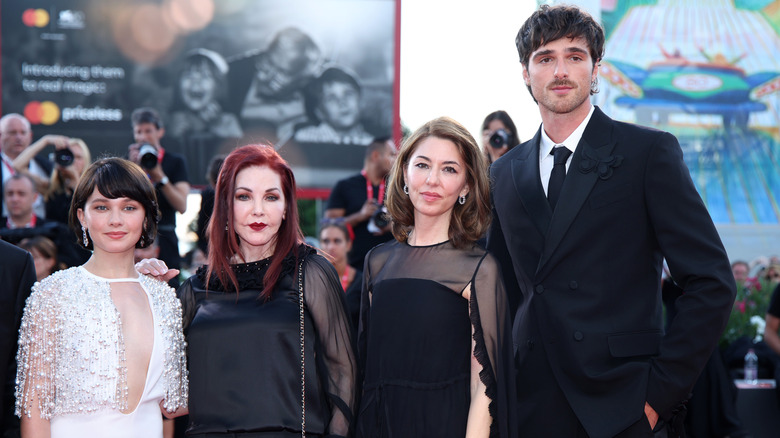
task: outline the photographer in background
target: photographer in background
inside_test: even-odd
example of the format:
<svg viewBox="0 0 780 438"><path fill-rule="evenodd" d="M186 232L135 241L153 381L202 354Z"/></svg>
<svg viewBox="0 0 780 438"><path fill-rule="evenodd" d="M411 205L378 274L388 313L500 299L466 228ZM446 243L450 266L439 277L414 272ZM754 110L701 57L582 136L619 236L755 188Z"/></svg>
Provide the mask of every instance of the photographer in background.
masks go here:
<svg viewBox="0 0 780 438"><path fill-rule="evenodd" d="M363 269L363 260L367 251L379 244L392 239L389 220L384 207L386 178L390 171L397 155L397 150L390 138L376 138L367 146L363 169L360 173L337 182L329 197L325 217L329 219L343 218L344 222L352 227L354 232L353 246L348 255L348 264L357 269Z"/></svg>
<svg viewBox="0 0 780 438"><path fill-rule="evenodd" d="M38 190L43 196L45 204L45 217L50 220L54 220L66 224L68 220L68 212L73 192L87 166L91 161L91 153L83 140L59 135L46 135L22 151L13 161L13 168L19 172L28 167L31 161L50 145L54 147L54 151L50 156L50 160L54 166L50 179L36 185Z"/></svg>
<svg viewBox="0 0 780 438"><path fill-rule="evenodd" d="M59 254L59 261L63 263L68 267L80 265L86 262L90 256L90 252L79 246L75 238L67 228L69 210L73 192L86 168L91 162L91 152L83 140L59 135L46 135L22 151L13 162L14 168L18 170L27 168L30 162L44 150L49 145L54 146L54 152L50 154L50 160L54 166L51 176L43 188L41 184L36 184L39 191L43 189L42 193L45 206L45 217L47 221L61 224L62 226L48 229L45 235L53 240L57 246Z"/></svg>
<svg viewBox="0 0 780 438"><path fill-rule="evenodd" d="M3 184L14 175L20 172L30 177L35 183L37 192L43 193L47 190L49 177L51 173L51 164L43 157L38 156L27 160L27 166L19 166L18 171L14 164L14 160L25 150L29 147L32 141L32 132L30 123L23 115L11 113L0 118L0 141L1 147L0 156L2 163L0 170ZM34 209L36 216L45 217L45 209L42 197L38 197ZM8 215L7 205L2 198L4 192L0 189L0 202L2 202L2 215Z"/></svg>
<svg viewBox="0 0 780 438"><path fill-rule="evenodd" d="M484 120L482 126L482 148L491 164L519 143L517 134L517 130L514 123L506 111L501 110L490 113Z"/></svg>
<svg viewBox="0 0 780 438"><path fill-rule="evenodd" d="M128 149L128 158L142 167L155 187L159 203L160 219L158 229L158 241L160 249L160 257L170 269L179 269L181 265L181 258L178 248L178 239L175 232L175 212L185 213L187 200L190 189L186 162L183 156L166 150L161 146L160 141L166 132L158 112L151 108L139 108L132 112L131 119L135 143L130 145ZM178 278L174 277L168 284L175 288L179 286Z"/></svg>

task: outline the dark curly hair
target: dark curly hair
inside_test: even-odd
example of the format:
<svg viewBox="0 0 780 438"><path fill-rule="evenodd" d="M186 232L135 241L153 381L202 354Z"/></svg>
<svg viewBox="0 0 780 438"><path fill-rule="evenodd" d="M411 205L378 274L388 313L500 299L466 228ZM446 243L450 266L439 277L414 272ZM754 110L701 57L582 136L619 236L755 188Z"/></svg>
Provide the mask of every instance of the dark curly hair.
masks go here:
<svg viewBox="0 0 780 438"><path fill-rule="evenodd" d="M574 6L561 5L551 6L544 4L524 22L517 35L515 41L521 63L527 71L531 54L544 44L563 38L575 39L582 38L586 41L594 66L604 57L605 35L603 28L586 11ZM528 85L529 93L531 90Z"/></svg>

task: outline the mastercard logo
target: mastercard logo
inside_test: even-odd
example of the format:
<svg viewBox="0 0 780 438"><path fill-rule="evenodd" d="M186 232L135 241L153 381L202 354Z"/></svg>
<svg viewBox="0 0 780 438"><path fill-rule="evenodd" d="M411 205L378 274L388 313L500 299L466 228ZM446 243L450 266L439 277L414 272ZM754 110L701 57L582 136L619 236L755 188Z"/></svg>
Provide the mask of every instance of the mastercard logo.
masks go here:
<svg viewBox="0 0 780 438"><path fill-rule="evenodd" d="M41 102L33 101L27 104L24 109L24 116L28 119L31 124L36 124L51 125L57 122L60 118L60 108L54 103L50 101Z"/></svg>
<svg viewBox="0 0 780 438"><path fill-rule="evenodd" d="M22 16L22 20L25 25L29 27L37 27L41 28L47 26L50 20L50 15L46 10L38 8L40 9L28 9L24 11Z"/></svg>

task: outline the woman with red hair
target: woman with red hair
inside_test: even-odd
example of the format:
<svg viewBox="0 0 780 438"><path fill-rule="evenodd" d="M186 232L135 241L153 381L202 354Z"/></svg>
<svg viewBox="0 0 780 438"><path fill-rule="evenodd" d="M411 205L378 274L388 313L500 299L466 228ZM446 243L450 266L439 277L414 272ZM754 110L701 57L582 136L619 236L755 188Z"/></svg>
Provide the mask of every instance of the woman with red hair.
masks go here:
<svg viewBox="0 0 780 438"><path fill-rule="evenodd" d="M247 145L236 149L226 157L216 183L214 209L208 229L209 243L208 265L201 268L179 288L190 362L190 420L186 434L195 437L236 437L349 436L354 413L357 370L349 318L345 309L344 294L333 266L312 248L304 244L298 221L295 180L291 168L270 146ZM157 275L167 272L156 261L141 261L142 271Z"/></svg>

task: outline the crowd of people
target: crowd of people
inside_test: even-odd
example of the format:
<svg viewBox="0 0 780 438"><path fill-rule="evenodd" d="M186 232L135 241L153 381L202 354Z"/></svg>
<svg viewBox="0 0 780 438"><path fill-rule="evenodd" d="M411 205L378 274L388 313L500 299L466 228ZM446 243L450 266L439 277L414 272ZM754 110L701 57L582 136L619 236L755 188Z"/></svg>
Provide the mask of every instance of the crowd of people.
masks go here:
<svg viewBox="0 0 780 438"><path fill-rule="evenodd" d="M742 378L743 362L748 350L753 348L759 359L759 378L780 378L780 258L776 255L757 257L749 261L737 260L732 263L732 270L737 286L737 294L728 324L721 339L720 345L726 365L735 378ZM777 398L780 404L780 389L778 389Z"/></svg>
<svg viewBox="0 0 780 438"><path fill-rule="evenodd" d="M483 120L481 144L458 122L445 116L427 122L397 146L390 138L369 138L356 122L315 98L305 109L314 122L298 131L299 135L332 135L325 127L349 128L348 140L366 145L363 169L334 185L313 247L300 230L294 170L270 144L247 144L211 161L197 223L199 241L188 257L204 259L184 277L174 226L176 213L185 211L190 188L185 157L164 150L164 123L153 108L138 108L131 117L134 140L124 158L103 158L91 163L90 149L80 139L48 135L33 143L30 123L20 114L1 117L3 218L0 227L0 243L2 298L0 336L2 433L26 437L268 437L654 437L696 436L685 411L699 412L704 376L722 375L723 412L733 410L733 379L748 348L756 349L767 366L763 377L780 375L780 263L774 258L730 262L710 217L691 180L676 138L671 134L613 120L589 102L598 89L599 62L604 56L604 31L589 14L576 7L543 5L524 22L515 39L524 81L543 121L534 137L522 143L507 112L493 112ZM361 89L349 72L333 67L310 85L309 92L354 104ZM210 77L215 88L226 69L210 52L198 51L182 71L183 78ZM749 436L736 417L722 436ZM765 318L753 329L740 318L746 311ZM208 113L207 106L182 90L182 99ZM278 49L274 45L256 59L257 68ZM49 145L54 149L52 162L39 159ZM242 111L254 110L248 97Z"/></svg>

